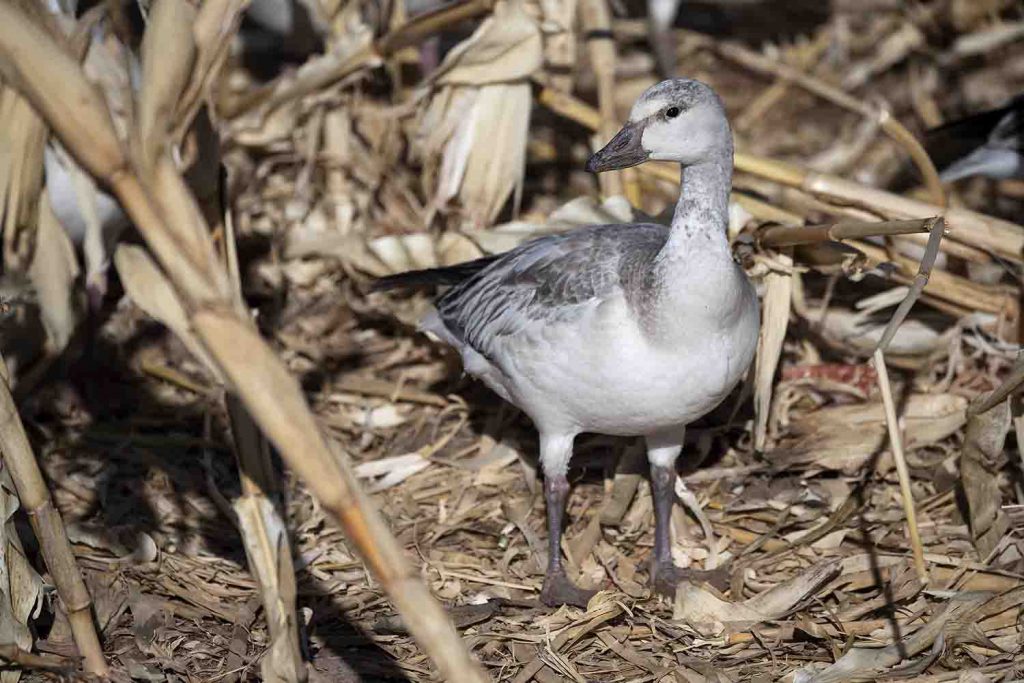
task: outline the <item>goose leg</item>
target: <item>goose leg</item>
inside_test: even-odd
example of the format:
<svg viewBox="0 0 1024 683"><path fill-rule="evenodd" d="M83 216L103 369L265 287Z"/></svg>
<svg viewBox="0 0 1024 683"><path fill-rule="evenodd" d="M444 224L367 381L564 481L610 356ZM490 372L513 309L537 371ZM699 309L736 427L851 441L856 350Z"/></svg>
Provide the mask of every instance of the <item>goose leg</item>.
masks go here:
<svg viewBox="0 0 1024 683"><path fill-rule="evenodd" d="M681 451L683 436L681 432L668 439L647 437L648 455L651 467L651 482L655 516L655 544L651 567L651 584L657 593L674 598L678 583L683 580L706 580L717 586L727 584L727 575L721 570L706 571L685 569L675 566L671 553L671 513L676 500L675 490L676 474L675 463Z"/></svg>
<svg viewBox="0 0 1024 683"><path fill-rule="evenodd" d="M674 598L676 586L683 572L675 566L671 554L671 515L675 500L674 486L676 477L673 457L672 464L656 464L652 459L651 468L651 480L655 517L655 543L651 569L651 580L654 588L657 592Z"/></svg>
<svg viewBox="0 0 1024 683"><path fill-rule="evenodd" d="M673 433L649 436L646 438L650 468L652 493L655 516L655 541L650 573L652 587L658 593L670 597L674 597L678 582L686 576L687 572L675 566L671 554L671 513L676 500L675 490L676 472L675 465L682 448L685 428Z"/></svg>
<svg viewBox="0 0 1024 683"><path fill-rule="evenodd" d="M541 600L545 605L552 606L567 604L585 608L589 600L597 591L580 589L569 580L561 557L560 543L563 529L563 522L569 490L569 485L566 474L569 458L571 457L573 436L565 437L541 437L541 463L545 473L544 490L546 504L549 539L548 544L548 561L545 580L541 592Z"/></svg>

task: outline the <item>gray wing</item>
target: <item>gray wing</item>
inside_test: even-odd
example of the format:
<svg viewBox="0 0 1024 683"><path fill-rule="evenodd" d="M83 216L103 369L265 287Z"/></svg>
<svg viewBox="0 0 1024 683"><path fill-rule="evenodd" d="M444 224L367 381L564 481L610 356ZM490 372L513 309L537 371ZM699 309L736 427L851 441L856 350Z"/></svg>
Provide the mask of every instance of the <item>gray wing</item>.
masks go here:
<svg viewBox="0 0 1024 683"><path fill-rule="evenodd" d="M436 303L438 314L450 332L457 338L491 360L496 342L522 331L527 325L539 321L568 321L579 315L587 304L623 292L632 303L635 293L643 289L651 271L651 263L666 241L669 228L656 224L594 226L532 240L500 256L486 267L447 291Z"/></svg>

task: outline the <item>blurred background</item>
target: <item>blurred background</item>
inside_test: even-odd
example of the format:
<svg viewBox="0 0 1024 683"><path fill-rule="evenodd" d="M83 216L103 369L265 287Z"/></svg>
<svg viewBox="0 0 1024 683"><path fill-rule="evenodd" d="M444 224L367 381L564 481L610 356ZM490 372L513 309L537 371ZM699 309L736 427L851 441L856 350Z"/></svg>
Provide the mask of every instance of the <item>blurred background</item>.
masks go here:
<svg viewBox="0 0 1024 683"><path fill-rule="evenodd" d="M1024 226L1024 4L1008 0L252 0L201 57L185 115L173 120L174 157L222 253L235 252L242 297L260 331L300 382L325 434L352 465L422 579L449 610L464 641L496 681L768 681L815 673L853 649L875 647L881 654L854 658L836 681L922 675L923 680L1011 680L1024 676L1020 589L1024 568L1024 479L1016 405L969 418L968 404L997 388L1011 372L1018 355ZM118 677L151 681L273 679L261 664L273 644L231 504L242 494L220 381L127 285L116 250L145 244L105 185L89 177L4 80L0 85L0 217L4 220L1 347L18 407L91 591L105 652ZM597 177L582 170L588 155L612 137L641 91L665 77L698 78L716 88L731 118L737 154L729 230L736 252L767 299L759 370L744 389L689 432L675 525L677 564L725 571L726 581L674 606L649 597L645 584L654 515L638 443L593 435L578 440L566 545L580 582L608 587L612 597L589 613L539 607L545 526L531 423L462 373L456 357L415 331L427 297L367 293L371 278L501 252L531 237L591 223L669 220L678 194L678 168L657 163ZM278 462L294 567L297 646L310 678L329 681L436 680L438 676L322 507ZM139 56L152 5L147 1L16 0L80 60L128 147L146 77ZM768 227L923 219L942 215L948 227L926 289L887 351L928 574L927 588L914 568L872 352L921 265L927 234L903 235L780 247L761 242ZM76 651L44 573L31 588L1 587L0 611L23 649L68 657ZM770 606L748 600L780 584L789 588ZM831 562L840 568L811 586L808 572ZM11 502L8 529L32 538ZM966 614L980 626L958 630L943 625ZM1003 602L959 603L976 590ZM35 546L27 539L21 551L41 573ZM32 680L50 674L25 665Z"/></svg>

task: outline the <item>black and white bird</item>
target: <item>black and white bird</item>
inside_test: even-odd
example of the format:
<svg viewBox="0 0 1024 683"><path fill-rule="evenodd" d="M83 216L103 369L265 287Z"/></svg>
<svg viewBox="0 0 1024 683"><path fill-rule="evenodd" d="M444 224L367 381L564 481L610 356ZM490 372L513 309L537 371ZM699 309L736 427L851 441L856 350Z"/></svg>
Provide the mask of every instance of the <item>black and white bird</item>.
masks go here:
<svg viewBox="0 0 1024 683"><path fill-rule="evenodd" d="M984 176L998 180L1024 178L1024 93L1001 107L977 113L951 121L927 132L925 138L926 148L941 171L940 176L944 182L951 182L973 176Z"/></svg>
<svg viewBox="0 0 1024 683"><path fill-rule="evenodd" d="M672 594L681 575L671 558L670 513L675 500L676 465L687 425L712 410L739 382L754 356L759 327L759 305L754 287L732 256L726 233L733 158L732 134L720 99L709 86L694 80L674 79L652 86L637 100L623 129L587 162L587 170L598 172L625 168L650 160L674 161L682 165L682 186L671 227L655 224L595 225L530 241L508 252L451 267L397 274L377 281L375 289L449 285L420 327L459 350L466 370L531 417L539 432L549 532L549 559L541 596L544 603L585 605L592 593L576 587L567 577L560 554L563 518L569 488L567 472L575 437L582 432L645 437L650 464L656 523L651 579L659 592Z"/></svg>

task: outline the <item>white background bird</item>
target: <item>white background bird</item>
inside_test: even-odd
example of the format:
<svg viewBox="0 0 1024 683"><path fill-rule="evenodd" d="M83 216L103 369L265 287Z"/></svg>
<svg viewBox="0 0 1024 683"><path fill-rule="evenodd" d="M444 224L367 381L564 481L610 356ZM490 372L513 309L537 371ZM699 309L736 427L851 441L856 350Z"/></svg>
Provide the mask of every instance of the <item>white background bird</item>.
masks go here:
<svg viewBox="0 0 1024 683"><path fill-rule="evenodd" d="M676 61L676 44L673 32L674 23L679 11L681 0L647 0L648 22L651 44L654 54L658 71L662 77L669 78L674 76Z"/></svg>

